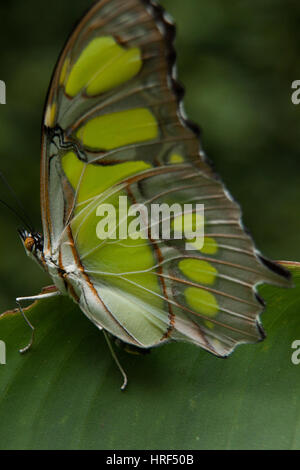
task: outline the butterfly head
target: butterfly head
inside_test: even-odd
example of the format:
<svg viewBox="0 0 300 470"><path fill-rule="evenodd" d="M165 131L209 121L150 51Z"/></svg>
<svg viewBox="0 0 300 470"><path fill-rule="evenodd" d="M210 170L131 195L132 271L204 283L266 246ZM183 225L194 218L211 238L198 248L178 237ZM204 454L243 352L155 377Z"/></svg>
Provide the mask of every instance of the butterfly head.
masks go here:
<svg viewBox="0 0 300 470"><path fill-rule="evenodd" d="M24 229L23 230L19 230L19 234L23 244L26 252L28 256L32 257L35 259L40 260L43 250L43 236L38 232L30 232Z"/></svg>

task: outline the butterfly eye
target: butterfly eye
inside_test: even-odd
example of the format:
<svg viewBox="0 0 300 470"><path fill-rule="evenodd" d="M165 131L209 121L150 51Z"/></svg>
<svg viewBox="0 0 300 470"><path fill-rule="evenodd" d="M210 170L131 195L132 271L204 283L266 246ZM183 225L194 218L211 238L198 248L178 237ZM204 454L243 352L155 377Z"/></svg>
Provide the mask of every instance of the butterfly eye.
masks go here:
<svg viewBox="0 0 300 470"><path fill-rule="evenodd" d="M33 248L35 245L35 241L33 237L27 237L24 242L25 247L28 251L32 252Z"/></svg>

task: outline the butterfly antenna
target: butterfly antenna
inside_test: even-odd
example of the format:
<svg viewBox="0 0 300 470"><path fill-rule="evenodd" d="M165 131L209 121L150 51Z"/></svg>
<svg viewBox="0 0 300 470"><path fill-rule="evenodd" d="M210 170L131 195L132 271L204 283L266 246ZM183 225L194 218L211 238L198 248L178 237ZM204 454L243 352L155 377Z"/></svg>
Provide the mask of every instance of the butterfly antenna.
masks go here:
<svg viewBox="0 0 300 470"><path fill-rule="evenodd" d="M6 187L9 191L16 203L22 214L21 216L16 210L15 210L10 206L3 201L0 202L2 203L21 219L23 223L25 223L27 228L32 232L33 231L33 225L31 220L23 205L12 187L8 182L6 178L2 172L0 170L0 177L2 181ZM26 222L26 218L27 220L29 222Z"/></svg>
<svg viewBox="0 0 300 470"><path fill-rule="evenodd" d="M110 340L105 330L103 329L104 336L108 345L113 358L123 377L124 381L122 387L121 385L121 390L124 391L126 389L128 382L127 376L119 361L113 348Z"/></svg>
<svg viewBox="0 0 300 470"><path fill-rule="evenodd" d="M4 205L7 209L9 209L20 221L21 219L22 224L24 224L32 233L33 229L32 226L30 226L24 217L20 214L11 206L3 200L0 199L0 204Z"/></svg>

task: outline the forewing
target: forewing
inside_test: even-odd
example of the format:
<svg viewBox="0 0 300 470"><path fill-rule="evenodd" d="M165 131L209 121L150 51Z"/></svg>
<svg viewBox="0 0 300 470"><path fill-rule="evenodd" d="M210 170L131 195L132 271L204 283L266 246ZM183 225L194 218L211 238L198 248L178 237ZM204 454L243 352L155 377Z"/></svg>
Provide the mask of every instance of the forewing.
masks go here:
<svg viewBox="0 0 300 470"><path fill-rule="evenodd" d="M161 8L149 1L133 0L102 0L94 5L74 31L61 55L52 80L46 107L41 176L42 180L41 194L45 241L45 251L68 275L64 279L71 294L92 321L125 341L143 347L151 347L171 339L184 340L197 344L219 356L227 356L238 343L258 341L264 335L257 319L263 307L254 288L260 282L272 282L281 285L288 285L286 271L263 259L256 251L252 241L241 225L239 208L209 166L200 147L197 128L185 119L181 103L183 90L176 80L174 44L175 29ZM121 238L119 231L114 239L99 239L99 207L104 204L111 204L120 223L120 198L127 198L127 211L135 204L143 204L150 213L153 204L205 204L204 228L205 238L203 247L197 241L154 239L149 223L147 239ZM169 219L173 232L176 228L177 218L170 213ZM184 223L194 223L190 215Z"/></svg>

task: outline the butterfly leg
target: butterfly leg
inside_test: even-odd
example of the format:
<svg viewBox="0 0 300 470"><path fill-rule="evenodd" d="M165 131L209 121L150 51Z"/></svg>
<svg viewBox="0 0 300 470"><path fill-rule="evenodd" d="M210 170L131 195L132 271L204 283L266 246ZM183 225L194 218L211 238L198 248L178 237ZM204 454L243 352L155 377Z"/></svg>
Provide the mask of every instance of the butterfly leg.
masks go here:
<svg viewBox="0 0 300 470"><path fill-rule="evenodd" d="M108 335L104 329L103 330L104 336L108 345L113 358L122 375L124 380L122 386L121 385L121 390L124 391L126 389L128 382L127 376L119 361L113 348L110 340Z"/></svg>
<svg viewBox="0 0 300 470"><path fill-rule="evenodd" d="M27 346L26 346L18 351L22 354L23 354L29 350L32 346L34 339L34 333L35 329L25 314L23 309L21 305L21 302L26 301L32 301L39 300L52 297L59 295L60 295L60 292L56 290L57 291L36 295L37 296L24 297L20 297L16 299L17 306L25 321L30 328L32 332L31 334L31 338Z"/></svg>

